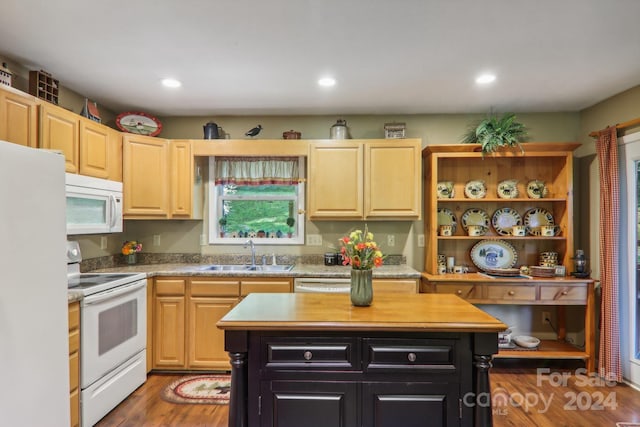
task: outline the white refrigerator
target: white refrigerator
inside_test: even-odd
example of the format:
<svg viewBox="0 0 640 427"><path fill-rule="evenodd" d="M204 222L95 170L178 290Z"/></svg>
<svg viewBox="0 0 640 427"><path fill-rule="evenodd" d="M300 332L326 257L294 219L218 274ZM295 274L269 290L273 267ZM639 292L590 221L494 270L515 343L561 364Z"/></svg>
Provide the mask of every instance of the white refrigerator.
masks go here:
<svg viewBox="0 0 640 427"><path fill-rule="evenodd" d="M66 268L65 181L63 155L0 141L0 426L31 426L68 427L70 423L69 389L68 310Z"/></svg>

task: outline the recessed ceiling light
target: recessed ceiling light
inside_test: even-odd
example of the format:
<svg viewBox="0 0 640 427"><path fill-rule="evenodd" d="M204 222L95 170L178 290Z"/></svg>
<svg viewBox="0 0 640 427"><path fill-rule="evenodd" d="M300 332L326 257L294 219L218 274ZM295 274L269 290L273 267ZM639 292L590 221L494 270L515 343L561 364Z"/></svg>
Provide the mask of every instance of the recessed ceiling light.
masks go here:
<svg viewBox="0 0 640 427"><path fill-rule="evenodd" d="M336 84L336 80L334 78L330 77L325 77L318 80L318 85L325 87L330 87L335 85Z"/></svg>
<svg viewBox="0 0 640 427"><path fill-rule="evenodd" d="M493 74L483 74L476 78L476 83L479 84L488 84L493 82L496 80L496 76Z"/></svg>
<svg viewBox="0 0 640 427"><path fill-rule="evenodd" d="M170 88L176 88L181 86L182 85L181 82L175 79L169 78L165 78L167 79L163 79L162 82L163 86Z"/></svg>

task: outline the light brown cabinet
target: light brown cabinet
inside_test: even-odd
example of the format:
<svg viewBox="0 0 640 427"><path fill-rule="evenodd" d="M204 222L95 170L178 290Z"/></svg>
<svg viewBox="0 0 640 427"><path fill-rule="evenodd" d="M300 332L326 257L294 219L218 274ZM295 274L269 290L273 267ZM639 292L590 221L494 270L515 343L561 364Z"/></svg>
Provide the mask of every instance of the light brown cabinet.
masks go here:
<svg viewBox="0 0 640 427"><path fill-rule="evenodd" d="M417 139L396 139L392 140L337 140L311 141L309 147L308 198L308 215L311 220L372 219L394 220L419 219L421 215L420 203L422 187L421 160L421 141Z"/></svg>
<svg viewBox="0 0 640 427"><path fill-rule="evenodd" d="M231 277L221 278L195 277L160 277L155 279L154 290L153 337L154 369L169 370L208 370L213 369L230 370L229 356L224 349L224 333L216 327L216 323L246 295L255 292L292 292L292 278Z"/></svg>
<svg viewBox="0 0 640 427"><path fill-rule="evenodd" d="M123 138L123 158L124 212L125 219L168 219L172 218L189 219L201 218L201 213L193 210L194 176L194 160L192 154L190 140L170 140L145 136L126 134Z"/></svg>
<svg viewBox="0 0 640 427"><path fill-rule="evenodd" d="M543 340L538 351L501 350L498 357L543 358L565 358L584 359L590 371L594 369L595 333L594 324L593 281L589 279L559 278L543 279L539 278L527 279L490 278L479 273L470 255L474 246L484 240L501 240L514 248L517 258L514 267L538 265L541 252L558 252L558 264L566 266L567 272L571 271L573 251L573 151L580 145L576 143L529 143L523 145L524 152L505 150L492 155L482 155L475 144L434 145L425 147L423 154L426 172L424 201L426 248L422 292L453 293L475 304L538 305L555 306L558 320L557 340ZM484 236L468 236L464 229L463 216L470 209L485 211L486 217L493 218L498 209L508 208L517 212L523 220L531 209L541 209L553 216L554 223L559 226L560 233L552 237L533 233L523 236L504 235L491 225ZM584 326L585 346L584 351L565 342L565 308L568 304L585 306ZM469 265L471 274L437 274L438 254L454 257L456 265ZM485 181L486 194L478 199L465 196L465 187L472 179ZM499 198L498 193L499 182L516 179L518 195L512 198ZM528 197L527 183L534 180L544 181L548 193L542 198ZM438 197L437 186L442 181L452 182L454 196L450 198ZM450 236L438 236L438 224L453 221L457 224L457 230Z"/></svg>
<svg viewBox="0 0 640 427"><path fill-rule="evenodd" d="M80 408L79 404L80 392L79 385L80 367L79 363L80 341L80 302L74 302L69 304L68 309L69 350L70 395L70 423L71 427L78 427L80 424Z"/></svg>
<svg viewBox="0 0 640 427"><path fill-rule="evenodd" d="M17 144L34 148L38 146L38 111L39 101L32 96L25 94L18 93L14 90L7 88L0 87L0 140L8 141Z"/></svg>
<svg viewBox="0 0 640 427"><path fill-rule="evenodd" d="M74 173L122 182L122 140L120 132L103 125L80 116L63 108L47 103L42 103L40 110L40 141L39 146L43 148L61 151L65 158L65 170L69 173Z"/></svg>

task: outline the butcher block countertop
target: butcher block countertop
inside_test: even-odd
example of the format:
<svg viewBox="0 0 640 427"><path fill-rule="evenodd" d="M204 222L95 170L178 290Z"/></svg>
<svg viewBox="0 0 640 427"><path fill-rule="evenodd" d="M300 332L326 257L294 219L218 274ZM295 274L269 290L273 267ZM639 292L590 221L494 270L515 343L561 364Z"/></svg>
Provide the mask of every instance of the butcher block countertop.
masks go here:
<svg viewBox="0 0 640 427"><path fill-rule="evenodd" d="M356 307L351 304L349 294L283 293L271 294L257 293L249 295L222 318L217 324L220 329L229 330L295 330L299 331L332 330L431 332L498 332L507 329L506 325L471 304L452 294L385 294L375 295L371 307Z"/></svg>

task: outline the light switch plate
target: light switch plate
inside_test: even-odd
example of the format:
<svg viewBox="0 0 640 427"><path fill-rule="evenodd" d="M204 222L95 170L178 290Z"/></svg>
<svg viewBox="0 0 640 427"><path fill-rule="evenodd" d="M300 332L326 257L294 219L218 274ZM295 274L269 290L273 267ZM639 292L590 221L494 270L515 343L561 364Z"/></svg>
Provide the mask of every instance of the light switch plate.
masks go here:
<svg viewBox="0 0 640 427"><path fill-rule="evenodd" d="M418 237L417 243L418 247L424 247L425 245L425 238L424 234L419 234Z"/></svg>

